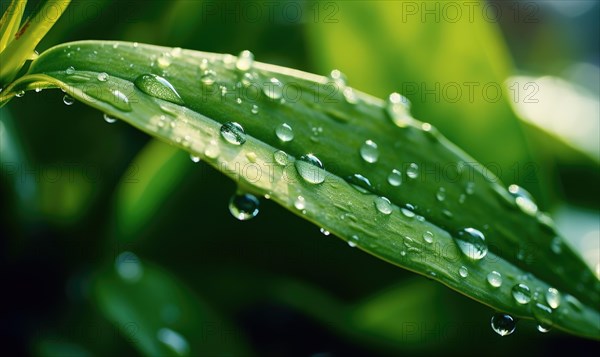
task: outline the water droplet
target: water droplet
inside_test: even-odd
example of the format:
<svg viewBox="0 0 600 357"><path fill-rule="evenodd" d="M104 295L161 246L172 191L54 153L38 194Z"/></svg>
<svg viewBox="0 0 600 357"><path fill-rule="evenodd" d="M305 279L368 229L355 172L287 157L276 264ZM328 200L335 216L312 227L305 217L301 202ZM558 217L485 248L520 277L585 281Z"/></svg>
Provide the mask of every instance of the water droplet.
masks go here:
<svg viewBox="0 0 600 357"><path fill-rule="evenodd" d="M479 260L485 257L488 251L484 235L479 230L472 228L465 228L456 235L454 240L464 255L474 260Z"/></svg>
<svg viewBox="0 0 600 357"><path fill-rule="evenodd" d="M393 169L389 175L388 174L387 180L389 184L395 187L400 186L402 182L402 175L400 171L396 169Z"/></svg>
<svg viewBox="0 0 600 357"><path fill-rule="evenodd" d="M459 269L459 274L462 278L466 278L468 275L468 270L465 266L461 266Z"/></svg>
<svg viewBox="0 0 600 357"><path fill-rule="evenodd" d="M245 72L242 77L241 82L243 86L248 87L253 84L257 81L257 76L255 73L251 72Z"/></svg>
<svg viewBox="0 0 600 357"><path fill-rule="evenodd" d="M434 234L432 232L428 231L427 230L424 234L423 232L423 240L428 243L432 243L433 242Z"/></svg>
<svg viewBox="0 0 600 357"><path fill-rule="evenodd" d="M239 105L241 105L243 102L241 98L236 98L236 103Z"/></svg>
<svg viewBox="0 0 600 357"><path fill-rule="evenodd" d="M498 335L502 336L506 336L511 334L515 331L516 323L513 317L507 314L497 313L492 316L491 321L491 327Z"/></svg>
<svg viewBox="0 0 600 357"><path fill-rule="evenodd" d="M204 71L208 69L209 62L208 59L204 58L205 59L202 59L199 66L200 70Z"/></svg>
<svg viewBox="0 0 600 357"><path fill-rule="evenodd" d="M35 90L36 93L38 93L42 91L42 88L40 87L36 87Z"/></svg>
<svg viewBox="0 0 600 357"><path fill-rule="evenodd" d="M306 207L305 199L303 196L299 196L295 199L294 203L294 207L299 210L301 211L305 209Z"/></svg>
<svg viewBox="0 0 600 357"><path fill-rule="evenodd" d="M550 331L551 329L552 328L543 324L538 324L537 326L537 330L542 333L546 333Z"/></svg>
<svg viewBox="0 0 600 357"><path fill-rule="evenodd" d="M252 114L258 114L259 110L259 107L257 105L253 105L251 111Z"/></svg>
<svg viewBox="0 0 600 357"><path fill-rule="evenodd" d="M347 78L344 73L337 69L335 69L330 72L329 78L331 79L331 82L338 86L338 89L343 89L346 85Z"/></svg>
<svg viewBox="0 0 600 357"><path fill-rule="evenodd" d="M229 69L233 69L237 60L238 59L234 56L230 54L225 54L222 59L222 61L225 67Z"/></svg>
<svg viewBox="0 0 600 357"><path fill-rule="evenodd" d="M415 163L410 163L409 166L406 171L407 177L412 179L416 179L419 175L419 166Z"/></svg>
<svg viewBox="0 0 600 357"><path fill-rule="evenodd" d="M182 105L184 103L180 96L170 82L164 78L154 74L142 74L135 79L134 82L135 86L141 91L151 96L177 104Z"/></svg>
<svg viewBox="0 0 600 357"><path fill-rule="evenodd" d="M135 283L141 279L143 275L143 268L139 259L134 253L128 251L124 251L116 257L114 266L116 271L120 278L127 282L131 283Z"/></svg>
<svg viewBox="0 0 600 357"><path fill-rule="evenodd" d="M357 242L360 240L358 236L356 235L352 235L350 240L347 241L348 245L353 248L357 246Z"/></svg>
<svg viewBox="0 0 600 357"><path fill-rule="evenodd" d="M157 62L159 68L164 69L165 69L170 66L172 60L171 59L171 54L166 52L164 52L158 57Z"/></svg>
<svg viewBox="0 0 600 357"><path fill-rule="evenodd" d="M200 156L195 156L197 155L190 154L190 158L192 162L196 163L200 162Z"/></svg>
<svg viewBox="0 0 600 357"><path fill-rule="evenodd" d="M201 75L200 79L203 84L206 85L211 85L215 83L216 79L216 72L213 70L204 70Z"/></svg>
<svg viewBox="0 0 600 357"><path fill-rule="evenodd" d="M526 304L530 302L531 300L531 293L529 287L526 285L521 283L516 285L512 287L512 293L513 297L517 303L522 304Z"/></svg>
<svg viewBox="0 0 600 357"><path fill-rule="evenodd" d="M246 141L246 135L242 126L235 122L226 122L221 126L220 131L221 136L228 142L235 145L243 145Z"/></svg>
<svg viewBox="0 0 600 357"><path fill-rule="evenodd" d="M473 182L468 182L465 187L465 191L468 195L472 195L474 193L475 187L475 183Z"/></svg>
<svg viewBox="0 0 600 357"><path fill-rule="evenodd" d="M496 271L491 271L487 276L487 280L490 285L495 288L497 288L501 286L503 281L500 273Z"/></svg>
<svg viewBox="0 0 600 357"><path fill-rule="evenodd" d="M346 101L350 104L356 104L358 101L358 97L353 89L349 87L346 87L343 91L343 95Z"/></svg>
<svg viewBox="0 0 600 357"><path fill-rule="evenodd" d="M531 306L531 310L535 318L540 324L544 324L545 326L550 327L554 325L553 318L553 310L549 307L541 303L537 302Z"/></svg>
<svg viewBox="0 0 600 357"><path fill-rule="evenodd" d="M69 66L65 71L67 75L71 75L75 73L75 68L73 66Z"/></svg>
<svg viewBox="0 0 600 357"><path fill-rule="evenodd" d="M386 111L388 115L395 125L399 127L406 127L410 121L411 117L409 111L410 107L410 103L408 99L398 93L393 93L388 96L386 107Z"/></svg>
<svg viewBox="0 0 600 357"><path fill-rule="evenodd" d="M546 299L546 301L551 308L556 310L559 306L561 301L561 297L560 294L557 289L550 287L547 291L545 295Z"/></svg>
<svg viewBox="0 0 600 357"><path fill-rule="evenodd" d="M260 203L257 197L251 194L247 193L235 193L231 198L229 202L229 210L232 215L239 220L243 221L248 220L257 216L259 212L259 205Z"/></svg>
<svg viewBox="0 0 600 357"><path fill-rule="evenodd" d="M63 103L68 106L74 104L75 99L67 94L63 96Z"/></svg>
<svg viewBox="0 0 600 357"><path fill-rule="evenodd" d="M167 328L161 328L157 333L157 339L171 350L178 356L188 356L190 352L190 348L188 343L186 339L182 335L175 331L171 329Z"/></svg>
<svg viewBox="0 0 600 357"><path fill-rule="evenodd" d="M283 94L283 85L278 79L273 77L274 78L270 78L268 82L264 84L263 91L264 94L269 98L275 100L282 98Z"/></svg>
<svg viewBox="0 0 600 357"><path fill-rule="evenodd" d="M436 199L441 202L442 200L443 202L446 197L446 189L444 187L440 187L436 193Z"/></svg>
<svg viewBox="0 0 600 357"><path fill-rule="evenodd" d="M385 197L376 197L374 201L375 206L377 210L385 215L390 215L392 212L393 207L390 201Z"/></svg>
<svg viewBox="0 0 600 357"><path fill-rule="evenodd" d="M369 193L371 189L372 191L372 186L368 178L367 178L360 174L355 174L350 176L346 179L348 183L350 183L352 187L356 189L358 191L364 194Z"/></svg>
<svg viewBox="0 0 600 357"><path fill-rule="evenodd" d="M173 47L170 53L172 57L177 58L181 57L182 52L182 48L178 47L175 47L174 49Z"/></svg>
<svg viewBox="0 0 600 357"><path fill-rule="evenodd" d="M248 71L252 66L254 62L254 57L253 53L247 50L243 50L245 51L240 52L236 62L236 66L237 70L242 71Z"/></svg>
<svg viewBox="0 0 600 357"><path fill-rule="evenodd" d="M553 238L551 242L551 250L556 254L560 254L562 251L562 239L558 236L557 236Z"/></svg>
<svg viewBox="0 0 600 357"><path fill-rule="evenodd" d="M319 184L323 182L325 178L325 172L324 167L320 160L316 156L312 154L307 154L302 156L297 160L295 162L295 167L299 174L306 182L314 184Z"/></svg>
<svg viewBox="0 0 600 357"><path fill-rule="evenodd" d="M415 213L410 209L406 208L400 208L401 213L405 216L409 218L411 218L415 217Z"/></svg>
<svg viewBox="0 0 600 357"><path fill-rule="evenodd" d="M379 155L378 147L376 143L371 140L366 140L362 145L360 149L360 154L363 160L367 162L368 163L373 163L377 162Z"/></svg>
<svg viewBox="0 0 600 357"><path fill-rule="evenodd" d="M283 151L279 150L275 152L274 153L274 159L279 165L283 166L287 165L289 161L288 158L288 154Z"/></svg>
<svg viewBox="0 0 600 357"><path fill-rule="evenodd" d="M220 150L218 145L216 141L215 140L211 140L204 150L204 153L206 157L212 159L216 159L220 153Z"/></svg>
<svg viewBox="0 0 600 357"><path fill-rule="evenodd" d="M109 116L108 114L104 113L103 116L104 121L110 124L114 123L118 120L117 119Z"/></svg>
<svg viewBox="0 0 600 357"><path fill-rule="evenodd" d="M98 73L97 78L97 79L102 82L106 82L108 80L109 76L106 72L105 72Z"/></svg>
<svg viewBox="0 0 600 357"><path fill-rule="evenodd" d="M523 212L533 216L535 216L538 210L537 206L533 200L532 196L526 190L521 187L514 184L509 186L508 190L511 195L515 198L515 202L517 205Z"/></svg>
<svg viewBox="0 0 600 357"><path fill-rule="evenodd" d="M275 132L277 136L281 141L286 142L292 141L294 137L294 133L292 127L286 123L281 123L275 130Z"/></svg>
<svg viewBox="0 0 600 357"><path fill-rule="evenodd" d="M24 96L25 95L25 91L23 90L20 91L15 94L15 96L20 98Z"/></svg>
<svg viewBox="0 0 600 357"><path fill-rule="evenodd" d="M328 236L330 235L330 232L327 230L323 228L320 228L320 231L323 235Z"/></svg>

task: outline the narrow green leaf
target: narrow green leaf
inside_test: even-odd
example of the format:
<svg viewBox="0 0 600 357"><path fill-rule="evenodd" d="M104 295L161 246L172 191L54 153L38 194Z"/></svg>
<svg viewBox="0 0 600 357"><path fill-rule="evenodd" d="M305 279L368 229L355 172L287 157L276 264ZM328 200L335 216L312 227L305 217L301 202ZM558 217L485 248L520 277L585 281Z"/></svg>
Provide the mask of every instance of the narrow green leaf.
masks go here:
<svg viewBox="0 0 600 357"><path fill-rule="evenodd" d="M17 31L21 22L22 17L26 6L27 0L12 0L10 4L0 20L0 54L4 50L13 37Z"/></svg>
<svg viewBox="0 0 600 357"><path fill-rule="evenodd" d="M383 101L345 87L341 81L256 62L246 72L242 61L237 71L234 56L117 42L87 41L60 45L41 55L32 65L28 75L15 82L1 94L0 103L8 101L17 91L40 82L53 83L77 99L198 156L236 181L241 189L264 195L300 216L326 229L355 246L391 263L430 277L480 302L522 318L530 318L582 336L600 338L598 304L600 300L600 283L578 255L559 237L550 218L537 210L534 203L517 189L512 196L491 173L447 140L432 127L414 120L395 107L395 125ZM488 252L477 242L475 251L463 243L475 230L483 232ZM520 303L513 297L512 288L525 283L530 291L530 302ZM162 86L139 85L139 77L151 74L169 82ZM311 152L325 165L323 171L299 159ZM487 281L493 270L502 274L502 286L495 287ZM292 128L295 137L289 141L289 133L275 133L285 122ZM551 299L550 288L557 288L561 295L560 305ZM232 125L226 122L238 122L247 132L243 135ZM371 185L357 179L357 174L367 178ZM390 175L399 170L402 182ZM362 184L359 190L347 181Z"/></svg>

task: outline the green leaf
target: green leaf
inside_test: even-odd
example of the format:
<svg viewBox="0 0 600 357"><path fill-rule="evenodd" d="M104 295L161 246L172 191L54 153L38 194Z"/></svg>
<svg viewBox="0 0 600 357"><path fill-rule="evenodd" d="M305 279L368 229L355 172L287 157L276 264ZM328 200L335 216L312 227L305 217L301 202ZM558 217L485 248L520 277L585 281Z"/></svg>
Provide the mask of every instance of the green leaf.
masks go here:
<svg viewBox="0 0 600 357"><path fill-rule="evenodd" d="M22 17L26 6L27 0L12 0L10 4L4 13L0 21L0 53L4 50L13 37L17 31L21 22Z"/></svg>
<svg viewBox="0 0 600 357"><path fill-rule="evenodd" d="M478 301L521 318L530 318L582 336L600 338L598 304L600 300L600 283L578 255L558 236L550 218L541 212L524 196L515 199L492 174L447 140L432 127L412 119L399 107L395 107L395 125L383 101L357 91L350 93L339 80L335 85L327 78L267 64L254 63L251 76L235 69L235 56L118 42L85 41L60 45L45 52L32 65L27 75L13 83L0 95L0 104L10 100L18 90L53 84L85 103L201 158L236 181L241 189L264 195L298 215L324 228L361 249L389 262L432 278ZM474 260L476 253L464 254L456 241L468 227L483 232L489 251L483 259ZM236 132L228 138L243 145L230 144L220 133L223 124L232 121L241 124L247 133L245 140ZM516 284L526 284L531 292L531 303L516 303L511 292ZM294 139L286 142L280 140L274 130L284 122L293 127ZM361 158L361 149L369 139L377 144L377 160ZM550 309L546 298L550 287L560 290L561 302L557 309ZM372 184L359 190L348 183L347 178L356 174L364 175ZM324 163L324 171L298 159L310 152ZM503 284L495 289L486 280L492 270L502 273ZM402 183L398 187L387 182L392 169L402 172ZM283 100L270 98L279 96L271 86L278 81L283 84ZM462 266L469 271L465 278L458 273ZM391 202L388 206L379 196L387 197ZM207 75L216 80L215 84L207 80ZM296 167L305 172L301 177Z"/></svg>

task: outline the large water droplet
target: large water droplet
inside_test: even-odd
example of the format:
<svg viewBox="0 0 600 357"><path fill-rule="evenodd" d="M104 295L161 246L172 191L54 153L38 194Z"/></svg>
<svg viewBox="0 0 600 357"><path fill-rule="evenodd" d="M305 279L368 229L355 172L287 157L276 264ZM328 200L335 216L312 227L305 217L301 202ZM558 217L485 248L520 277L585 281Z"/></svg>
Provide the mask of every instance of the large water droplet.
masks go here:
<svg viewBox="0 0 600 357"><path fill-rule="evenodd" d="M138 257L133 253L128 251L124 251L117 256L115 260L115 269L120 278L129 283L134 283L138 281L142 278L143 274L143 268Z"/></svg>
<svg viewBox="0 0 600 357"><path fill-rule="evenodd" d="M501 286L503 281L500 273L496 271L491 271L487 276L487 280L490 285L495 288L497 288Z"/></svg>
<svg viewBox="0 0 600 357"><path fill-rule="evenodd" d="M368 178L367 178L360 174L355 174L350 176L346 179L348 183L350 183L354 189L355 188L358 191L365 194L370 192L372 190L372 186L371 183Z"/></svg>
<svg viewBox="0 0 600 357"><path fill-rule="evenodd" d="M275 132L277 136L281 141L286 142L292 141L294 137L294 133L292 127L286 123L285 123L278 125L275 131Z"/></svg>
<svg viewBox="0 0 600 357"><path fill-rule="evenodd" d="M135 79L134 84L139 90L151 96L177 104L182 105L184 103L180 96L170 82L164 78L154 74L142 74Z"/></svg>
<svg viewBox="0 0 600 357"><path fill-rule="evenodd" d="M252 68L252 66L254 62L254 57L253 53L247 50L243 50L245 51L240 52L236 62L236 66L237 70L242 71L247 71Z"/></svg>
<svg viewBox="0 0 600 357"><path fill-rule="evenodd" d="M114 123L118 120L117 119L109 116L108 114L104 113L103 116L104 121L110 124Z"/></svg>
<svg viewBox="0 0 600 357"><path fill-rule="evenodd" d="M423 232L423 236L422 236L425 242L430 243L434 242L433 241L434 235L432 232L428 231L427 230L424 234Z"/></svg>
<svg viewBox="0 0 600 357"><path fill-rule="evenodd" d="M231 198L229 202L229 210L232 215L239 220L243 221L248 220L257 216L259 212L259 205L260 203L257 197L251 194L247 193L235 193Z"/></svg>
<svg viewBox="0 0 600 357"><path fill-rule="evenodd" d="M97 78L99 81L104 82L105 82L109 79L109 75L105 72L100 72L102 73L98 73Z"/></svg>
<svg viewBox="0 0 600 357"><path fill-rule="evenodd" d="M388 174L387 180L389 184L396 187L401 185L402 181L402 175L400 171L396 169L393 169L389 175Z"/></svg>
<svg viewBox="0 0 600 357"><path fill-rule="evenodd" d="M73 105L75 101L73 97L72 97L67 94L66 93L63 97L63 103L68 106Z"/></svg>
<svg viewBox="0 0 600 357"><path fill-rule="evenodd" d="M275 100L280 99L283 95L283 85L278 79L273 77L274 78L270 78L268 82L264 84L263 91L264 94L269 98Z"/></svg>
<svg viewBox="0 0 600 357"><path fill-rule="evenodd" d="M558 308L560 304L561 300L561 298L560 294L557 289L550 287L547 291L545 295L546 299L546 301L551 308L554 309Z"/></svg>
<svg viewBox="0 0 600 357"><path fill-rule="evenodd" d="M179 356L188 356L190 352L190 348L188 343L186 339L182 335L175 331L171 329L167 328L161 328L157 333L157 339L162 343L168 347L172 352Z"/></svg>
<svg viewBox="0 0 600 357"><path fill-rule="evenodd" d="M479 230L472 228L466 228L456 234L455 241L456 243L464 255L474 260L479 260L486 256L488 249L486 244L484 235Z"/></svg>
<svg viewBox="0 0 600 357"><path fill-rule="evenodd" d="M390 201L385 197L376 197L374 201L375 206L378 211L386 215L388 215L392 213L393 206L392 205Z"/></svg>
<svg viewBox="0 0 600 357"><path fill-rule="evenodd" d="M508 190L511 195L515 198L515 202L520 209L524 212L530 215L535 216L538 210L538 208L529 192L517 185L514 184L509 186Z"/></svg>
<svg viewBox="0 0 600 357"><path fill-rule="evenodd" d="M377 144L371 140L366 140L362 145L360 149L360 154L363 160L369 163L376 163L379 157L379 153Z"/></svg>
<svg viewBox="0 0 600 357"><path fill-rule="evenodd" d="M242 126L235 122L226 122L221 126L220 131L221 136L228 142L235 145L243 145L246 141L246 135Z"/></svg>
<svg viewBox="0 0 600 357"><path fill-rule="evenodd" d="M530 302L531 300L531 293L529 287L526 285L521 283L516 285L512 287L512 293L513 297L517 303L522 304L526 304Z"/></svg>
<svg viewBox="0 0 600 357"><path fill-rule="evenodd" d="M492 316L491 321L491 327L498 335L502 336L506 336L511 334L515 331L516 323L513 317L507 314L497 313Z"/></svg>
<svg viewBox="0 0 600 357"><path fill-rule="evenodd" d="M468 270L465 266L461 266L459 269L459 274L462 278L466 278L468 275Z"/></svg>
<svg viewBox="0 0 600 357"><path fill-rule="evenodd" d="M411 117L409 111L410 107L410 103L408 99L398 93L393 93L388 96L386 107L386 111L393 123L399 127L406 127L410 121Z"/></svg>
<svg viewBox="0 0 600 357"><path fill-rule="evenodd" d="M306 182L314 184L319 184L323 182L325 178L325 171L321 162L315 155L311 154L307 154L302 156L297 160L295 162L295 166L299 174Z"/></svg>
<svg viewBox="0 0 600 357"><path fill-rule="evenodd" d="M416 179L419 175L419 166L415 163L410 163L409 166L406 171L407 177L412 179Z"/></svg>

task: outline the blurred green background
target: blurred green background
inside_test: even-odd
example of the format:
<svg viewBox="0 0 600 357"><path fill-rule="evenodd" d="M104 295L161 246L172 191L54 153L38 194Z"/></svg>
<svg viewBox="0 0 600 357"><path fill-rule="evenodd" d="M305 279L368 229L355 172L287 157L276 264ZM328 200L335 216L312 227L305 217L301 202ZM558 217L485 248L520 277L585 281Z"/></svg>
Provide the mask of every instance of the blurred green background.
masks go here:
<svg viewBox="0 0 600 357"><path fill-rule="evenodd" d="M1 187L1 260L3 280L2 337L14 354L44 356L143 355L228 355L313 356L426 354L497 355L523 351L543 355L564 347L580 355L590 354L600 345L557 332L538 333L533 322L521 321L513 335L501 339L488 326L493 311L423 277L404 271L359 251L264 199L259 216L244 223L232 218L226 207L236 185L203 163L193 163L185 153L153 139L122 123L106 124L101 113L79 104L65 107L59 90L49 90L17 98L0 110ZM437 126L441 132L500 177L505 184L517 183L533 193L541 208L551 213L571 243L600 275L599 212L599 22L599 1L340 1L124 1L76 0L38 48L39 52L61 42L88 39L124 40L213 52L236 54L248 48L258 60L321 74L340 69L353 87L381 98L396 90L411 99L413 116Z"/></svg>

